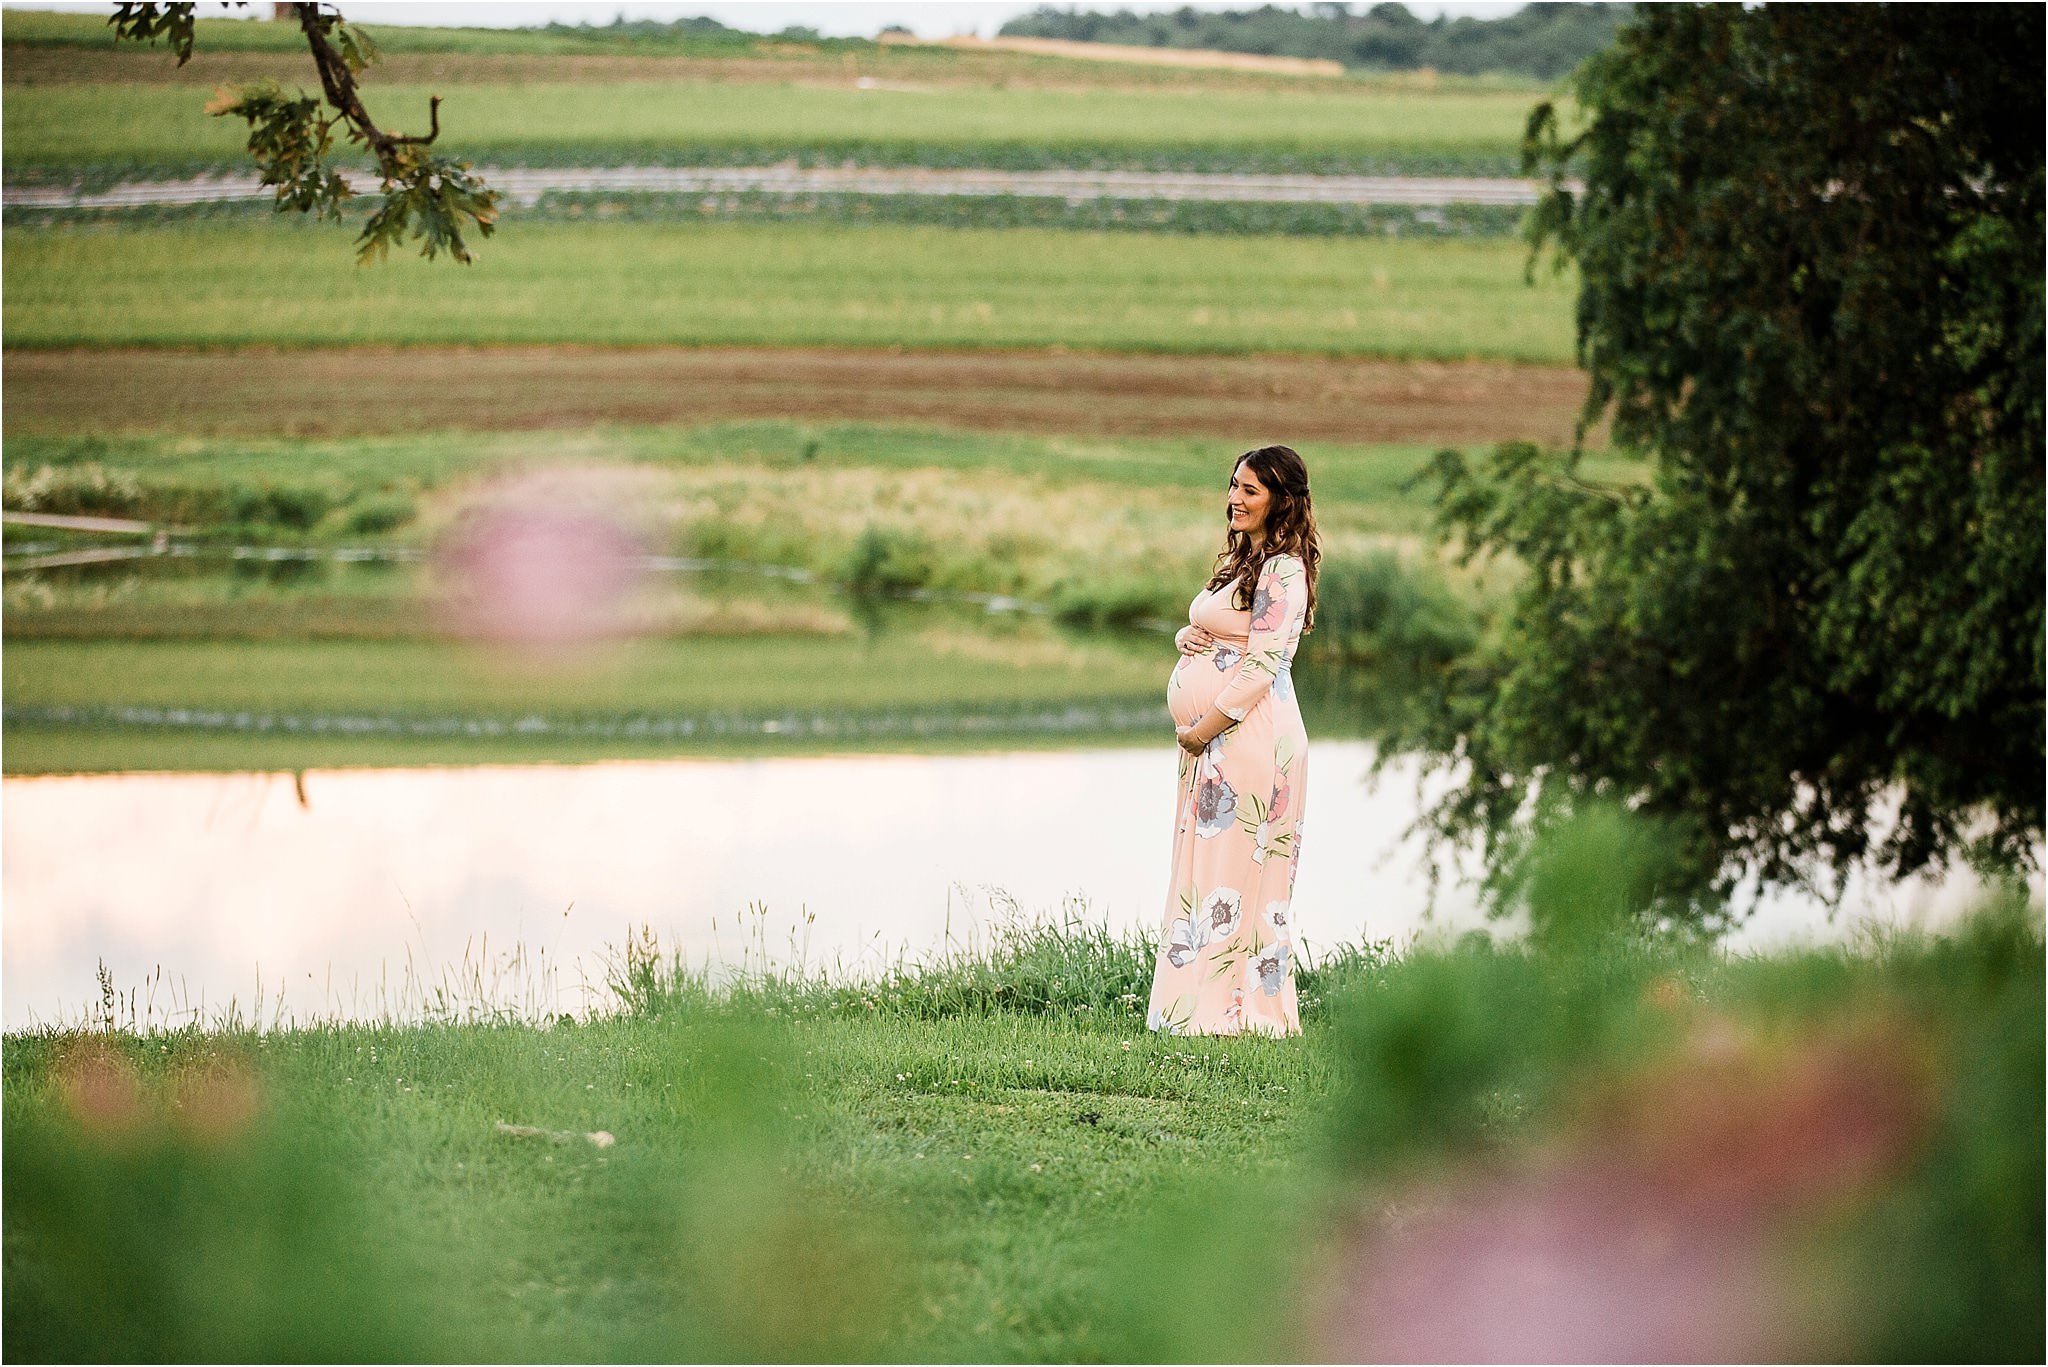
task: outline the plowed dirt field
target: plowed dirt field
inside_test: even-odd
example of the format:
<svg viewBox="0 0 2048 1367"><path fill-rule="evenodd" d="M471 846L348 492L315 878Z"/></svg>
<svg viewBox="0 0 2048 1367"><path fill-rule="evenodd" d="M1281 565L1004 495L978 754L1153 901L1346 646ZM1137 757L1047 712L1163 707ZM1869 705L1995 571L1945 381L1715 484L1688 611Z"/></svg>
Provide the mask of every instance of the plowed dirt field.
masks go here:
<svg viewBox="0 0 2048 1367"><path fill-rule="evenodd" d="M1574 369L1488 362L1394 362L1282 356L1172 357L1053 352L963 353L837 349L556 348L368 348L218 351L137 349L16 351L4 366L5 420L9 434L106 435L127 432L324 436L432 429L506 430L695 423L737 418L891 422L1022 432L1213 436L1245 443L1298 440L1459 445L1511 439L1568 442L1586 380Z"/></svg>

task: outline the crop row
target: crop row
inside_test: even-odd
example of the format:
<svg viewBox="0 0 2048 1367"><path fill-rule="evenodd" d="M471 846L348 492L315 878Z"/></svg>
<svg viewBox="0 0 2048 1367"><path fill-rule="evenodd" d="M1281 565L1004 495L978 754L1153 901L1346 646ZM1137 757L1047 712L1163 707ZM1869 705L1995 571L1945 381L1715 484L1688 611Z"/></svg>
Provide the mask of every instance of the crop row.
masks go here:
<svg viewBox="0 0 2048 1367"><path fill-rule="evenodd" d="M1036 169L1063 167L1259 173L1512 175L1531 96L1488 92L1426 95L1381 92L1271 93L963 88L910 90L671 81L594 86L577 84L394 85L369 91L374 114L401 129L423 118L430 94L444 95L442 150L481 164L549 166L827 164ZM173 85L11 86L3 110L10 182L244 166L246 131L237 121L207 117L202 92Z"/></svg>

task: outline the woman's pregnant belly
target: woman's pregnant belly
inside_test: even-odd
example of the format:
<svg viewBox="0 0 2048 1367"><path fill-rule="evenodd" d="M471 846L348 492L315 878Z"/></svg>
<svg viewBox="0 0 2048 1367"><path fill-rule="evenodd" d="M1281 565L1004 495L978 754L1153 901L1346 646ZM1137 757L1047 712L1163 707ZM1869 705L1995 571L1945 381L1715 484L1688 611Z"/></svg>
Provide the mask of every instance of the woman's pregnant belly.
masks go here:
<svg viewBox="0 0 2048 1367"><path fill-rule="evenodd" d="M1240 654L1235 646L1217 646L1207 653L1196 655L1182 655L1168 678L1167 703L1176 726L1190 725L1212 710L1219 694L1235 673Z"/></svg>

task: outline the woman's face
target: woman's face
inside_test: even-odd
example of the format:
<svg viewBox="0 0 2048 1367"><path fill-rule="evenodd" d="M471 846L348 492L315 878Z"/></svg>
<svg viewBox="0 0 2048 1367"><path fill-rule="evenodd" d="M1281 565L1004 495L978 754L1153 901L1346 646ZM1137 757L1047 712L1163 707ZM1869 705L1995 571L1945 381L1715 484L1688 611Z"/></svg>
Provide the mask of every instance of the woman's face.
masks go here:
<svg viewBox="0 0 2048 1367"><path fill-rule="evenodd" d="M1257 536L1262 535L1271 502L1271 494L1247 462L1240 462L1234 470L1229 490L1229 526L1232 531Z"/></svg>

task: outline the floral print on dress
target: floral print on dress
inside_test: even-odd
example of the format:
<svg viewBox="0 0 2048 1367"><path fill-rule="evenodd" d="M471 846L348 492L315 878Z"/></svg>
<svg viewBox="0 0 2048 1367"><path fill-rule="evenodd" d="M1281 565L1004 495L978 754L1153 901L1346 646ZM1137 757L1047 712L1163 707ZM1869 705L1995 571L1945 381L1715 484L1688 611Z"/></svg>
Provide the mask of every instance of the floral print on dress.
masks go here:
<svg viewBox="0 0 2048 1367"><path fill-rule="evenodd" d="M1237 795L1219 770L1213 770L1206 778L1198 777L1195 798L1196 831L1199 838L1212 839L1236 823Z"/></svg>
<svg viewBox="0 0 2048 1367"><path fill-rule="evenodd" d="M1272 821L1281 821L1287 816L1293 795L1291 776L1283 769L1277 774L1267 813L1267 820Z"/></svg>
<svg viewBox="0 0 2048 1367"><path fill-rule="evenodd" d="M1268 903L1266 909L1266 919L1276 938L1283 940L1291 940L1290 903L1288 899Z"/></svg>
<svg viewBox="0 0 2048 1367"><path fill-rule="evenodd" d="M1147 1029L1173 1035L1187 1034L1196 1008L1196 999L1193 994L1184 994L1166 1005L1155 1004L1148 1009Z"/></svg>
<svg viewBox="0 0 2048 1367"><path fill-rule="evenodd" d="M1304 565L1292 555L1277 555L1261 567L1249 610L1235 607L1236 584L1203 591L1190 605L1189 622L1212 635L1211 670L1179 661L1168 679L1168 704L1177 725L1185 726L1218 712L1232 722L1196 757L1181 752L1172 880L1147 1018L1149 1028L1173 1034L1298 1034L1292 901L1307 783L1307 741L1290 677L1307 599Z"/></svg>
<svg viewBox="0 0 2048 1367"><path fill-rule="evenodd" d="M1246 964L1246 989L1262 992L1269 997L1277 996L1288 979L1288 969L1291 956L1291 945L1285 940L1275 940L1250 956Z"/></svg>
<svg viewBox="0 0 2048 1367"><path fill-rule="evenodd" d="M1201 927L1205 943L1224 940L1235 934L1241 919L1242 897L1237 890L1227 887L1214 888L1202 901Z"/></svg>

